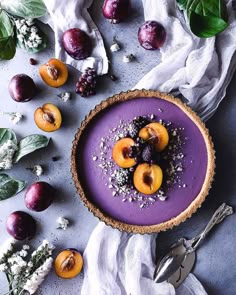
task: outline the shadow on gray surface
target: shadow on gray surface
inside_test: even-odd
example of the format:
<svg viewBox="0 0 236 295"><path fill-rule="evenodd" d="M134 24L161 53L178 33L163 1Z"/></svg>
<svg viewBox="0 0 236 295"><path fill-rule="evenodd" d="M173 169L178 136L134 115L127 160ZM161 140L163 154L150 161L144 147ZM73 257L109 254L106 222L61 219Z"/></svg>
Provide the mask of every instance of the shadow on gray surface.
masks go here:
<svg viewBox="0 0 236 295"><path fill-rule="evenodd" d="M160 233L157 238L157 251L158 255L162 255L164 250L180 237L184 237L191 238L200 232L207 223L216 209L221 203L225 202L236 208L236 147L236 131L235 127L236 119L235 115L236 111L236 104L234 86L236 82L236 74L228 90L227 94L215 115L211 118L207 124L213 139L215 145L216 155L216 172L213 185L209 195L200 209L189 219L184 223L170 231ZM235 279L236 273L236 268L235 261L236 255L235 251L236 237L235 232L236 214L228 217L222 224L216 226L216 227L202 243L200 247L197 251L197 257L193 271L196 276L202 283L209 295L236 295L236 283Z"/></svg>

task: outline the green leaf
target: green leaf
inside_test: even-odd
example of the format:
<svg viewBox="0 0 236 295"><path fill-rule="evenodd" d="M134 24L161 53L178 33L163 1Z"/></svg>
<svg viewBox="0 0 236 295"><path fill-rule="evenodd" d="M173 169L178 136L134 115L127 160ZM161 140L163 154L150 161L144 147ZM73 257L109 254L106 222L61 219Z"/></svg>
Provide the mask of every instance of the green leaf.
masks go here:
<svg viewBox="0 0 236 295"><path fill-rule="evenodd" d="M13 24L7 13L5 11L0 9L0 40L3 39L8 38L8 37L13 35Z"/></svg>
<svg viewBox="0 0 236 295"><path fill-rule="evenodd" d="M207 16L209 17L199 15L193 12L191 13L190 22L190 26L193 33L197 36L203 38L208 38L214 36L227 28L228 24L228 23L223 20L223 19L215 17L211 16L213 17Z"/></svg>
<svg viewBox="0 0 236 295"><path fill-rule="evenodd" d="M19 39L17 39L17 46L22 49L26 51L31 54L36 53L41 51L47 47L47 37L42 31L36 24L34 24L38 29L37 35L38 34L42 39L42 43L36 48L30 48L25 45L26 44L22 42L21 43Z"/></svg>
<svg viewBox="0 0 236 295"><path fill-rule="evenodd" d="M12 59L15 55L16 51L16 45L15 38L11 36L5 39L0 39L0 60L8 60Z"/></svg>
<svg viewBox="0 0 236 295"><path fill-rule="evenodd" d="M45 137L47 136L40 135L34 134L36 135L30 135L24 138L19 142L18 147L18 151L15 153L14 160L15 163L19 161L21 158L30 153L34 152L34 151L47 146L49 142L50 138Z"/></svg>
<svg viewBox="0 0 236 295"><path fill-rule="evenodd" d="M214 36L227 28L228 25L227 20L227 10L226 5L224 0L177 0L178 6L179 4L180 9L186 9L188 17L191 30L196 36L206 38Z"/></svg>
<svg viewBox="0 0 236 295"><path fill-rule="evenodd" d="M6 141L11 140L16 144L17 144L17 139L15 134L13 130L6 128L0 128L0 145L3 145Z"/></svg>
<svg viewBox="0 0 236 295"><path fill-rule="evenodd" d="M25 182L23 181L17 180L12 178L6 174L0 174L0 201L7 199L17 194L24 189L25 186Z"/></svg>
<svg viewBox="0 0 236 295"><path fill-rule="evenodd" d="M13 58L15 54L16 49L16 45L15 42L13 24L11 20L6 12L0 9L0 60L8 60Z"/></svg>
<svg viewBox="0 0 236 295"><path fill-rule="evenodd" d="M1 3L1 7L10 13L10 14L24 18L38 18L46 14L47 10L43 0L2 0Z"/></svg>

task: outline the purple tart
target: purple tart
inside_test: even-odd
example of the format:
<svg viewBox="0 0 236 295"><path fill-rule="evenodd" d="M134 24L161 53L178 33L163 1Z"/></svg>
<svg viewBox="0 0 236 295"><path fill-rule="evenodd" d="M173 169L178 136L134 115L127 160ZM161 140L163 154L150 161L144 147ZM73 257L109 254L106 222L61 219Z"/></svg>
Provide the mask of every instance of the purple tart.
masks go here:
<svg viewBox="0 0 236 295"><path fill-rule="evenodd" d="M168 94L147 90L135 90L118 94L102 102L93 109L82 123L75 136L73 143L71 158L71 169L74 182L81 199L92 213L107 224L124 231L143 234L166 230L184 221L192 215L201 205L208 193L213 179L215 167L215 156L213 144L207 129L198 116L188 107L178 99ZM145 136L145 126L160 126L167 131L163 143L160 133L157 137L150 136L155 147L155 152ZM124 163L116 155L122 142L130 144L129 149L123 148ZM148 191L147 186L154 185L155 189ZM150 169L150 177L142 176Z"/></svg>

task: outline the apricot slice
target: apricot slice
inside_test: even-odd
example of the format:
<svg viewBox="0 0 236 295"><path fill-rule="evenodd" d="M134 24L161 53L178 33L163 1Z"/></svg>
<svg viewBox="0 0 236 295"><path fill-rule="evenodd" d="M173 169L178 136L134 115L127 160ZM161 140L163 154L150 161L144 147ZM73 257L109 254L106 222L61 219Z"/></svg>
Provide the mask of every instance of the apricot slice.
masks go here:
<svg viewBox="0 0 236 295"><path fill-rule="evenodd" d="M56 88L61 86L65 84L68 78L68 70L66 64L64 64L61 60L57 59L53 58L55 59L50 59L47 63L40 66L39 71L41 77L46 84L52 87Z"/></svg>
<svg viewBox="0 0 236 295"><path fill-rule="evenodd" d="M163 177L162 169L158 166L159 165L153 164L144 163L138 165L134 173L133 180L134 185L137 190L142 193L147 195L155 193L160 187L162 183Z"/></svg>
<svg viewBox="0 0 236 295"><path fill-rule="evenodd" d="M73 249L68 249L61 252L60 252L58 256L56 257L54 265L56 274L60 277L66 279L70 279L75 277L81 272L83 265L83 259L81 255L77 250Z"/></svg>
<svg viewBox="0 0 236 295"><path fill-rule="evenodd" d="M131 146L133 146L135 143L133 139L131 138L123 138L116 142L116 143L113 148L112 153L112 155L113 159L117 165L123 168L129 168L135 165L136 163L135 159L130 157L129 157Z"/></svg>
<svg viewBox="0 0 236 295"><path fill-rule="evenodd" d="M157 122L153 122L155 123L151 123L142 128L139 132L139 137L140 137L146 141L149 141L154 145L157 152L160 152L165 149L166 145L167 146L169 141L169 137L167 129L161 124Z"/></svg>
<svg viewBox="0 0 236 295"><path fill-rule="evenodd" d="M37 126L42 130L48 132L56 131L57 130L61 127L62 119L61 113L59 109L54 105L50 103L46 103L48 104L44 104L43 106L36 109L34 115L34 120Z"/></svg>

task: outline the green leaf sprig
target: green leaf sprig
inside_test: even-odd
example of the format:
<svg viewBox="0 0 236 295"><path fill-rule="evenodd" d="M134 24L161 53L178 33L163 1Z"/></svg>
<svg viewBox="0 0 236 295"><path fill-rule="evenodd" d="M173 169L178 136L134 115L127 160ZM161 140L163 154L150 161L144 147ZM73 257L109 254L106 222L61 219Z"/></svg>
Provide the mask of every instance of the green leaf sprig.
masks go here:
<svg viewBox="0 0 236 295"><path fill-rule="evenodd" d="M212 37L216 35L226 29L228 25L228 21L226 4L224 0L176 0L180 8L186 10L188 18L191 31L197 36L203 38L207 38Z"/></svg>
<svg viewBox="0 0 236 295"><path fill-rule="evenodd" d="M17 180L13 178L12 179L9 175L1 173L0 176L0 201L2 201L11 197L17 194L24 189L25 185L25 182L23 181Z"/></svg>
<svg viewBox="0 0 236 295"><path fill-rule="evenodd" d="M45 48L47 42L45 34L40 30L36 23L31 20L42 16L47 12L46 7L43 0L2 0L0 7L0 60L9 60L13 58L15 54L16 50L16 46L24 49L30 53L34 53L39 51ZM36 30L38 37L33 39L34 42L31 42L30 38L36 34L30 34L35 32ZM24 31L20 26L16 26L16 22L22 22L22 28L24 25ZM31 21L31 25L27 25L27 20ZM21 34L22 31L25 34Z"/></svg>
<svg viewBox="0 0 236 295"><path fill-rule="evenodd" d="M18 142L15 134L13 130L6 128L0 128L0 171L2 170L9 169L23 157L39 149L47 146L50 139L45 136L36 134L31 135L27 136ZM0 201L7 199L19 193L26 186L24 181L17 180L11 177L4 173L0 173Z"/></svg>

